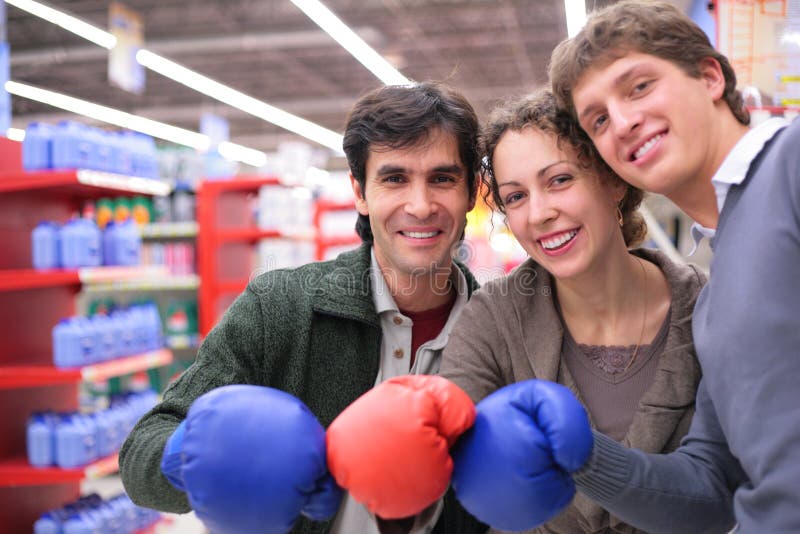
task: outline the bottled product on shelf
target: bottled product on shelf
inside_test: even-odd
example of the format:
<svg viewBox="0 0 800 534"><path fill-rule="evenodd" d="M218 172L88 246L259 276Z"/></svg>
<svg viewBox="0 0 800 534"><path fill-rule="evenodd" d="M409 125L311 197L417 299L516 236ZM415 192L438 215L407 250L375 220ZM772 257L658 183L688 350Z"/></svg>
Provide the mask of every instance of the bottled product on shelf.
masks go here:
<svg viewBox="0 0 800 534"><path fill-rule="evenodd" d="M138 132L109 132L74 121L63 121L55 126L34 122L28 125L22 147L24 169L30 171L52 169L89 169L133 176L157 178L159 167L155 143L152 137Z"/></svg>
<svg viewBox="0 0 800 534"><path fill-rule="evenodd" d="M0 433L3 445L0 449L0 523L2 532L32 532L35 521L45 512L79 498L81 481L114 472L117 468L116 454L112 453L85 466L67 469L53 466L33 467L27 458L26 427L32 414L78 412L81 382L103 380L171 364L172 352L164 348L123 358L63 369L55 367L52 329L63 317L73 317L78 314L76 297L83 284L108 284L160 275L162 271L135 267L90 267L38 270L32 267L61 265L65 246L68 258L91 256L91 252L72 252L69 248L87 237L88 223L79 221L68 227L65 244L61 234L61 246L53 248L53 226L47 228L44 235L45 253L33 252L41 241L33 233L42 221L68 222L78 213L97 216L96 209L84 209L87 201L126 195L168 194L166 183L151 179L83 169L22 171L18 164L22 162L20 143L5 145L14 154L0 158L0 238L5 252L0 257L0 338L5 340L0 349ZM100 346L113 347L116 340L108 335L114 317L97 320L97 324L105 324L106 335L93 340ZM110 425L108 414L93 416L95 427L106 428ZM96 444L102 452L108 451L112 441L96 439ZM42 416L34 421L44 424L37 431L47 430L48 416ZM108 161L108 151L100 151L97 161ZM77 428L86 428L86 420L76 422ZM46 464L46 452L35 461ZM97 143L88 135L84 141ZM134 322L144 323L142 316Z"/></svg>
<svg viewBox="0 0 800 534"><path fill-rule="evenodd" d="M156 404L157 396L156 391L144 390L112 398L110 405L107 409L94 411L93 413L67 412L35 412L29 418L26 433L26 441L28 462L35 467L57 466L66 469L80 467L112 454L120 448L125 438L139 418Z"/></svg>
<svg viewBox="0 0 800 534"><path fill-rule="evenodd" d="M104 500L98 494L90 494L56 509L50 510L41 515L34 525L33 530L34 534L103 533L124 534L133 534L158 522L161 516L158 512L135 505L125 493Z"/></svg>

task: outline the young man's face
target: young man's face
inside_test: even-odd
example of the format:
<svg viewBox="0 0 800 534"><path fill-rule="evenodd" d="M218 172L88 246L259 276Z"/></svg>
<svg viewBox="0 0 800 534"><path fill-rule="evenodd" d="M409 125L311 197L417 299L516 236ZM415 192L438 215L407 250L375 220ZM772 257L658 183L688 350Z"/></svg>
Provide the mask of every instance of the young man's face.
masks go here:
<svg viewBox="0 0 800 534"><path fill-rule="evenodd" d="M701 74L699 78L692 77L674 63L649 54L631 52L610 63L593 67L583 74L573 89L573 101L579 122L606 161L620 176L633 185L648 191L664 194L678 201L692 190L695 183L709 181L725 156L717 141L719 108L726 105L720 99L724 89L724 79L718 64L713 60L703 60L699 66Z"/></svg>
<svg viewBox="0 0 800 534"><path fill-rule="evenodd" d="M351 176L359 213L369 216L377 261L382 269L403 277L427 275L435 268L449 267L451 263L451 249L460 237L464 229L466 213L474 207L474 198L470 198L467 180L467 171L460 158L456 139L451 135L437 130L419 146L402 149L383 150L372 148L366 164L365 192Z"/></svg>

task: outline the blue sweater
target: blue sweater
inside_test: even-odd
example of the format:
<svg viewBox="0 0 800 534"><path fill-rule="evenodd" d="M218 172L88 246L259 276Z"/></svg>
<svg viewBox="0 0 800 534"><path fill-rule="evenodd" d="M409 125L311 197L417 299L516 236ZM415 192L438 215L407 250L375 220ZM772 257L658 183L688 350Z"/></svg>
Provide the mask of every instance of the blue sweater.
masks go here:
<svg viewBox="0 0 800 534"><path fill-rule="evenodd" d="M627 521L653 532L727 532L738 522L738 532L800 532L800 330L800 121L795 121L769 141L751 165L746 180L729 191L712 244L714 251L710 280L698 299L693 318L694 340L703 372L692 427L678 450L668 455L651 455L623 448L605 436L596 433L593 459L574 477L580 490Z"/></svg>

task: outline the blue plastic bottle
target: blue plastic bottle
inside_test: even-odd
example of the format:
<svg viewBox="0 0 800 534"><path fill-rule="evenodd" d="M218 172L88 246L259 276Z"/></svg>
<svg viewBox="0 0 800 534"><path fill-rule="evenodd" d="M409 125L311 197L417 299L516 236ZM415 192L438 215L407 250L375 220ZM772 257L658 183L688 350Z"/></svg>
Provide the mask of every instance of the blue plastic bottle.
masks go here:
<svg viewBox="0 0 800 534"><path fill-rule="evenodd" d="M92 162L92 168L102 171L109 172L113 172L113 157L111 136L103 130L98 128L91 128L89 135L95 146L94 159Z"/></svg>
<svg viewBox="0 0 800 534"><path fill-rule="evenodd" d="M95 314L89 319L92 324L98 340L97 357L98 361L104 361L115 358L117 354L117 342L114 336L112 320L107 315L101 314Z"/></svg>
<svg viewBox="0 0 800 534"><path fill-rule="evenodd" d="M52 162L52 149L53 137L55 129L53 126L42 123L32 122L26 127L25 137L22 144L23 169L31 171L51 168Z"/></svg>
<svg viewBox="0 0 800 534"><path fill-rule="evenodd" d="M52 330L53 348L53 359L55 367L64 368L74 367L83 365L84 360L81 342L82 331L77 321L72 318L62 319Z"/></svg>
<svg viewBox="0 0 800 534"><path fill-rule="evenodd" d="M94 221L90 219L80 218L79 222L82 238L81 247L82 260L83 266L92 267L102 265L102 250L101 245L102 235L98 227Z"/></svg>
<svg viewBox="0 0 800 534"><path fill-rule="evenodd" d="M59 228L57 224L51 221L41 221L34 229L31 236L32 244L32 264L35 269L50 269L60 267L59 248Z"/></svg>
<svg viewBox="0 0 800 534"><path fill-rule="evenodd" d="M85 465L97 459L97 453L95 437L96 429L94 422L87 416L75 413L62 414L56 433L56 464L63 468L72 468Z"/></svg>
<svg viewBox="0 0 800 534"><path fill-rule="evenodd" d="M28 421L26 431L26 439L27 455L29 464L35 467L45 467L55 465L55 449L54 451L55 439L54 433L55 427L55 416L51 413L33 413Z"/></svg>
<svg viewBox="0 0 800 534"><path fill-rule="evenodd" d="M83 465L83 443L82 429L76 422L76 414L69 414L61 414L55 433L56 441L56 453L55 455L56 465L62 468L74 468Z"/></svg>
<svg viewBox="0 0 800 534"><path fill-rule="evenodd" d="M84 168L92 168L92 163L95 157L94 153L96 148L88 129L85 125L72 121L62 121L57 126L53 134L52 167L58 169L65 168L69 169Z"/></svg>
<svg viewBox="0 0 800 534"><path fill-rule="evenodd" d="M142 244L141 235L137 225L131 218L129 218L121 223L109 223L104 231L103 237L104 263L107 265L122 265L126 266L139 265L141 262L141 250Z"/></svg>
<svg viewBox="0 0 800 534"><path fill-rule="evenodd" d="M33 530L34 534L62 534L63 518L63 510L53 510L44 513L34 524Z"/></svg>

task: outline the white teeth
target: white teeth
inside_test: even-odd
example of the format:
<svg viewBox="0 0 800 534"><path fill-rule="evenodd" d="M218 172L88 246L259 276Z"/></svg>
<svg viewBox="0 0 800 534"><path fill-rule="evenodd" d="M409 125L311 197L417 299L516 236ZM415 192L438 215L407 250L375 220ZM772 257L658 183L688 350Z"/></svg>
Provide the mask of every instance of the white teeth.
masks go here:
<svg viewBox="0 0 800 534"><path fill-rule="evenodd" d="M572 230L556 237L545 240L540 242L544 248L549 250L557 248L574 238L577 233L577 230Z"/></svg>
<svg viewBox="0 0 800 534"><path fill-rule="evenodd" d="M640 158L646 154L663 136L663 134L659 134L649 140L637 150L634 154L634 160Z"/></svg>
<svg viewBox="0 0 800 534"><path fill-rule="evenodd" d="M436 236L439 232L434 231L430 232L402 232L405 236L413 238L423 239L432 237Z"/></svg>

